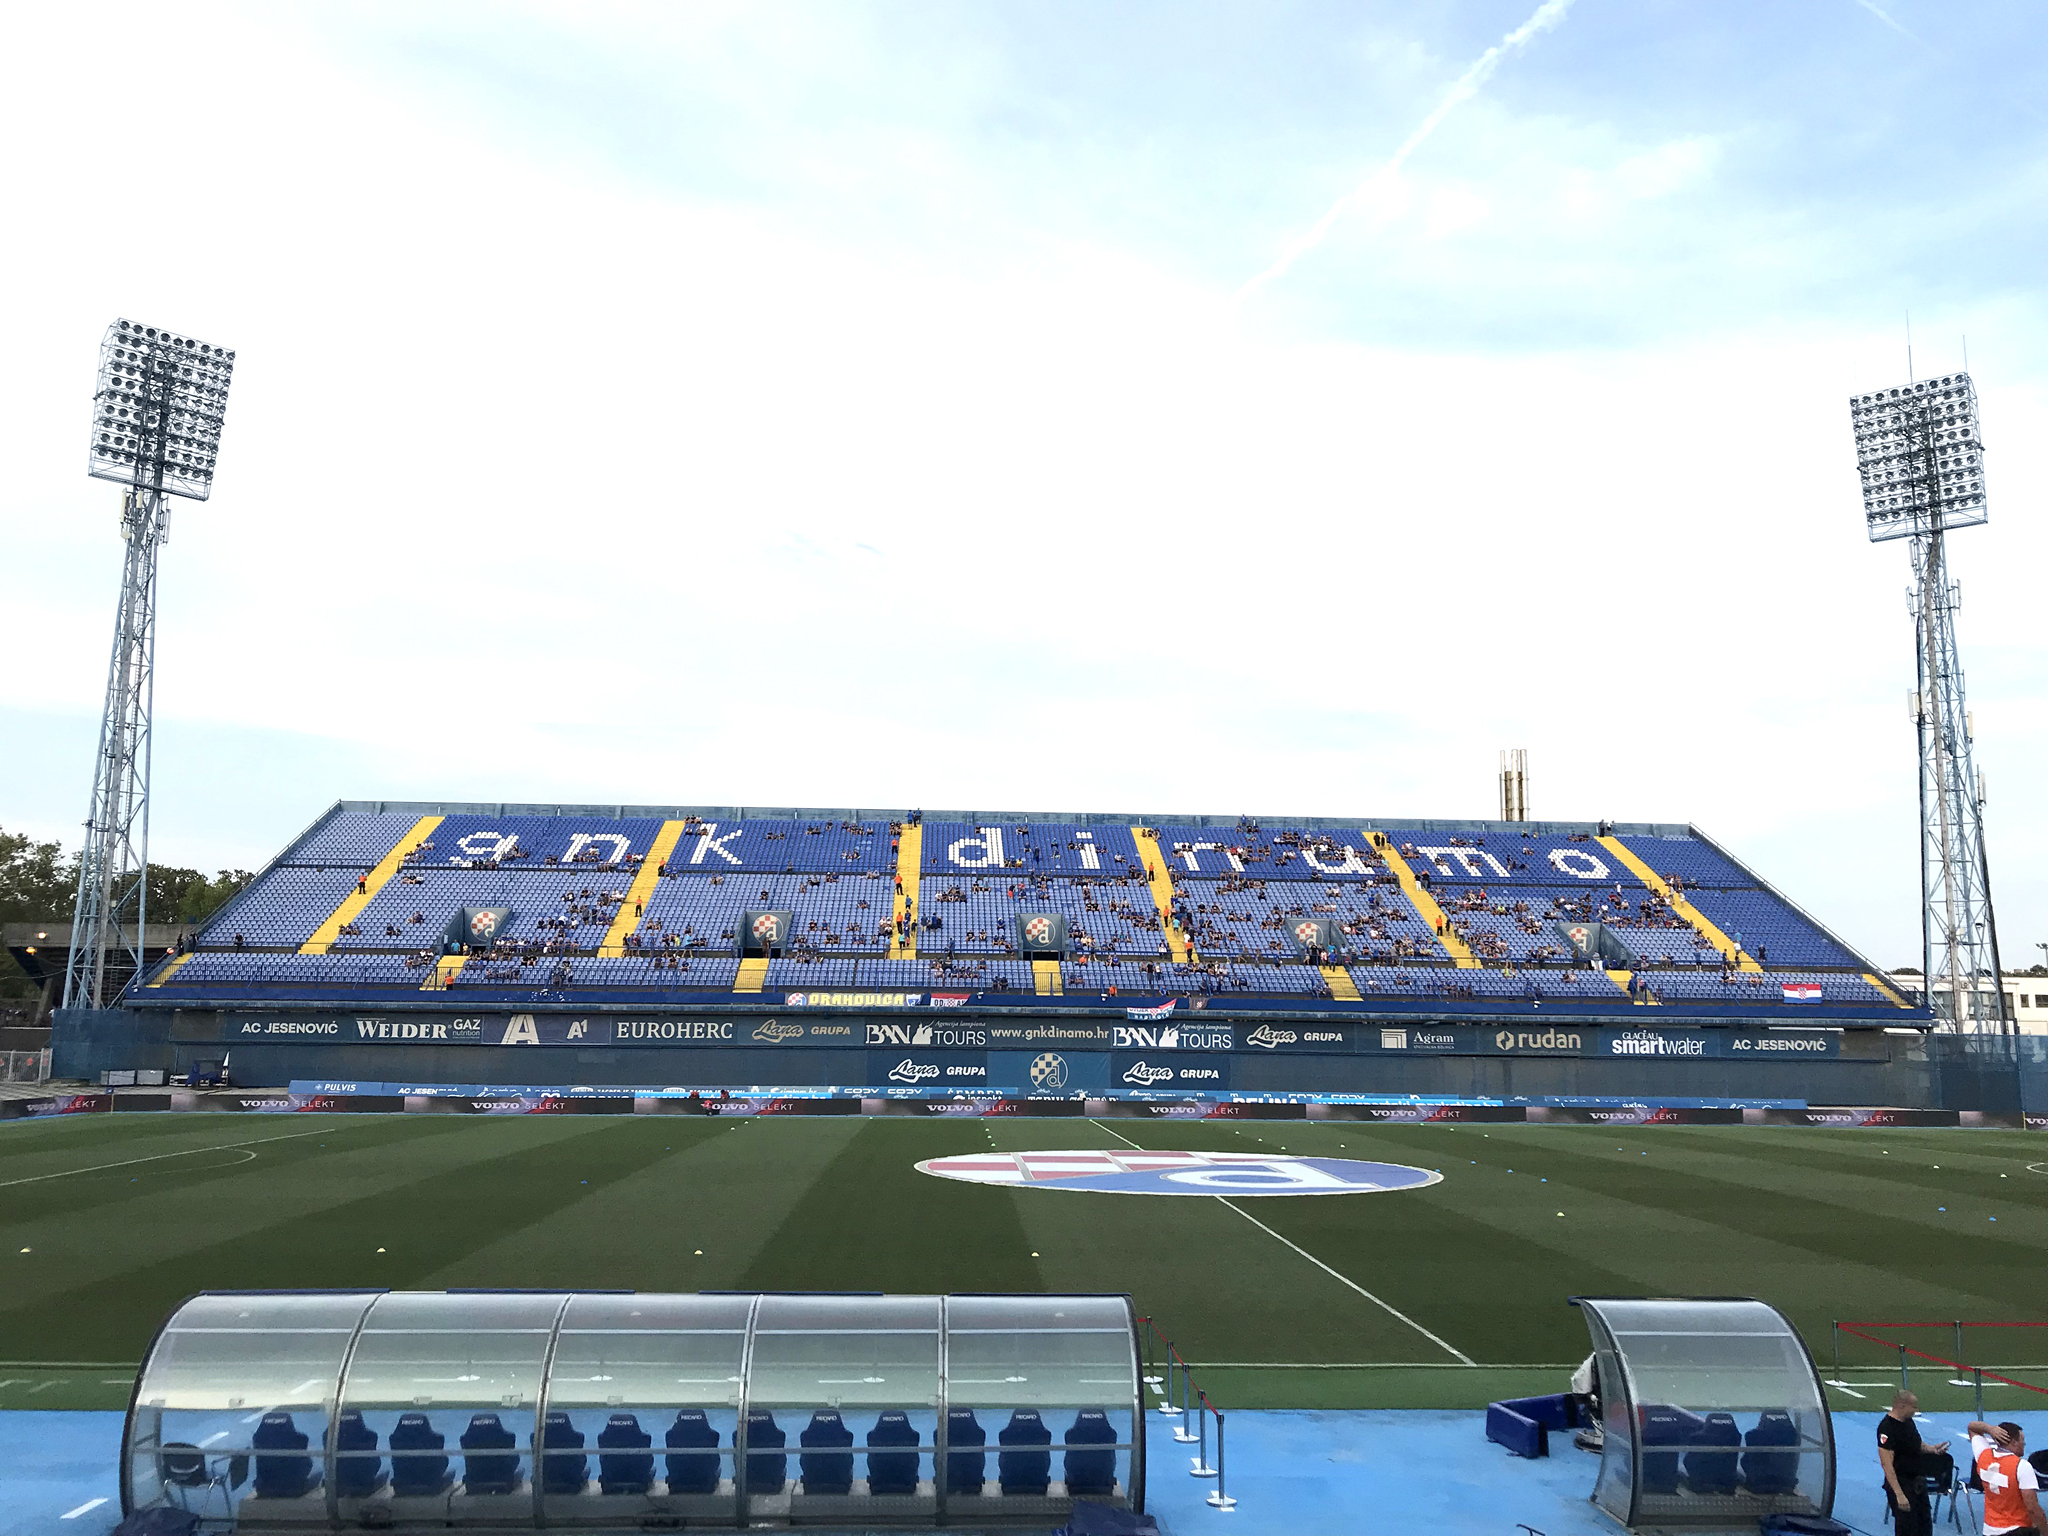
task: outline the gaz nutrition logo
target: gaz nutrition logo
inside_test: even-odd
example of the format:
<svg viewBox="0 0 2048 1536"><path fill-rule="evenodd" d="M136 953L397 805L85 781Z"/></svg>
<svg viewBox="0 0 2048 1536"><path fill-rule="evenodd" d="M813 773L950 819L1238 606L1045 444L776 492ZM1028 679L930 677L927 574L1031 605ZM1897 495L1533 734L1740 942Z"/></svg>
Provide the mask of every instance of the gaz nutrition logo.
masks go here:
<svg viewBox="0 0 2048 1536"><path fill-rule="evenodd" d="M1377 1193L1421 1188L1441 1181L1441 1174L1412 1166L1357 1160L1246 1153L1121 1150L1109 1151L1058 1150L968 1154L916 1162L917 1171L941 1178L991 1185L1175 1196L1263 1197Z"/></svg>

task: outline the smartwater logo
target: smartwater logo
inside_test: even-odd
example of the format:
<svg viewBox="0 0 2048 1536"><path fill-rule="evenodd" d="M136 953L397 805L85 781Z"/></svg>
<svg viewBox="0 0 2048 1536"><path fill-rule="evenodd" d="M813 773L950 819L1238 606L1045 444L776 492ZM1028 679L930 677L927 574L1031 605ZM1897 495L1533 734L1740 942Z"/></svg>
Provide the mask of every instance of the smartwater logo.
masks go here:
<svg viewBox="0 0 2048 1536"><path fill-rule="evenodd" d="M1295 1043L1299 1037L1296 1031L1277 1029L1268 1026L1260 1026L1246 1037L1247 1044L1268 1050Z"/></svg>
<svg viewBox="0 0 2048 1536"><path fill-rule="evenodd" d="M1671 1035L1650 1031L1632 1031L1610 1039L1610 1054L1634 1056L1698 1057L1707 1055L1706 1038Z"/></svg>

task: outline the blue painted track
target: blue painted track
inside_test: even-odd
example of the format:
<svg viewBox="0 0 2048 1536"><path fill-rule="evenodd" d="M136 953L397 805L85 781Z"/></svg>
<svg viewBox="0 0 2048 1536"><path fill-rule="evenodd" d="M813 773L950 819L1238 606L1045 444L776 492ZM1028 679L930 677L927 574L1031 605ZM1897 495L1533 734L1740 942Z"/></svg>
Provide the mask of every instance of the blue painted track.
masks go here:
<svg viewBox="0 0 2048 1536"><path fill-rule="evenodd" d="M1502 1536L1520 1522L1552 1536L1614 1536L1618 1528L1588 1503L1596 1460L1556 1435L1548 1460L1520 1461L1483 1440L1483 1414L1464 1411L1244 1411L1228 1415L1230 1490L1241 1502L1227 1515L1203 1503L1214 1482L1186 1476L1193 1450L1171 1440L1171 1423L1155 1416L1148 1427L1149 1506L1172 1536L1353 1536L1370 1531L1428 1531L1434 1536ZM0 1412L0 1536L104 1536L119 1519L115 1474L121 1419L110 1412ZM1874 1443L1876 1412L1835 1414L1840 1470L1836 1516L1868 1536L1886 1534ZM1925 1438L1961 1441L1962 1415L1938 1414L1922 1423ZM2048 1413L2018 1415L2034 1444L2048 1443ZM63 1516L96 1498L107 1501L68 1519ZM1944 1508L1936 1530L1950 1530Z"/></svg>

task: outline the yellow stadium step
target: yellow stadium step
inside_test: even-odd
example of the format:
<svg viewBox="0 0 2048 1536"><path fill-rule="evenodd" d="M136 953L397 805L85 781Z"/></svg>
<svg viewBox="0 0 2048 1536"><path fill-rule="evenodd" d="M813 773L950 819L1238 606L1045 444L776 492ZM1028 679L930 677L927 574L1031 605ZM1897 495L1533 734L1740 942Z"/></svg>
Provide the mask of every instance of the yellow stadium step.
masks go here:
<svg viewBox="0 0 2048 1536"><path fill-rule="evenodd" d="M643 919L645 904L651 900L660 879L659 871L673 852L684 830L685 823L679 820L666 820L663 825L620 905L618 912L599 946L598 953L601 957L620 957L626 953L626 941L637 929Z"/></svg>
<svg viewBox="0 0 2048 1536"><path fill-rule="evenodd" d="M901 942L894 938L894 921L917 916L923 827L918 825L904 825L900 831L896 873L903 890L892 902L892 934L889 957L893 959L914 959L917 953L916 926L906 922Z"/></svg>
<svg viewBox="0 0 2048 1536"><path fill-rule="evenodd" d="M162 969L154 979L147 983L148 987L153 988L161 986L172 977L193 958L193 953L188 952L177 956L166 966Z"/></svg>
<svg viewBox="0 0 2048 1536"><path fill-rule="evenodd" d="M1328 965L1319 968L1329 990L1332 1000L1351 1001L1361 1000L1357 987L1346 969L1340 966Z"/></svg>
<svg viewBox="0 0 2048 1536"><path fill-rule="evenodd" d="M1639 879L1663 899L1679 917L1689 924L1726 958L1734 960L1741 971L1760 972L1762 968L1759 963L1738 948L1730 938L1712 923L1645 862L1613 836L1600 836L1596 841L1615 856Z"/></svg>
<svg viewBox="0 0 2048 1536"><path fill-rule="evenodd" d="M1629 992L1633 974L1629 969L1610 969L1605 972L1612 983L1625 993ZM1646 996L1643 1000L1648 1005L1657 1005L1655 999Z"/></svg>
<svg viewBox="0 0 2048 1536"><path fill-rule="evenodd" d="M770 960L764 957L751 957L740 960L733 991L737 993L760 993L764 990Z"/></svg>
<svg viewBox="0 0 2048 1536"><path fill-rule="evenodd" d="M360 880L358 889L346 898L300 949L301 954L328 954L342 926L355 920L386 883L397 874L406 855L426 839L443 820L440 815L422 816L380 862Z"/></svg>
<svg viewBox="0 0 2048 1536"><path fill-rule="evenodd" d="M1875 975L1863 972L1862 979L1877 989L1889 1000L1902 1009L1910 1006L1886 981Z"/></svg>
<svg viewBox="0 0 2048 1536"><path fill-rule="evenodd" d="M1417 913L1436 935L1441 946L1459 968L1478 969L1482 965L1461 939L1451 931L1443 909L1422 885L1390 839L1384 840L1374 829L1364 828L1363 832L1372 848L1379 853Z"/></svg>
<svg viewBox="0 0 2048 1536"><path fill-rule="evenodd" d="M422 984L421 990L443 990L462 971L467 962L467 955L443 956L437 961L434 973Z"/></svg>
<svg viewBox="0 0 2048 1536"><path fill-rule="evenodd" d="M1059 960L1032 960L1035 993L1041 996L1064 996L1063 974Z"/></svg>
<svg viewBox="0 0 2048 1536"><path fill-rule="evenodd" d="M1171 917L1174 889L1171 872L1153 829L1133 826L1132 832L1142 862L1151 872L1150 888L1160 919L1161 931L1169 948L1171 959L1176 963L1186 962L1188 947L1186 937L1174 927Z"/></svg>

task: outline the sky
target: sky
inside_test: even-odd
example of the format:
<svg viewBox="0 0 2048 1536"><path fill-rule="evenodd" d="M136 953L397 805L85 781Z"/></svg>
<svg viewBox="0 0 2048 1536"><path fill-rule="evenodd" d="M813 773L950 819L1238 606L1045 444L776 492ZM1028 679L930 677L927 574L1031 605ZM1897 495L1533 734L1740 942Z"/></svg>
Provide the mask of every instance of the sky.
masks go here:
<svg viewBox="0 0 2048 1536"><path fill-rule="evenodd" d="M1 370L0 826L75 841L86 806L118 576L117 489L84 474L97 343L118 315L238 351L213 498L177 504L162 557L152 854L162 862L258 868L336 798L1291 814L1382 820L1493 815L1499 749L1529 749L1533 816L1695 823L1882 965L1920 961L1907 550L1864 537L1846 398L1908 377L1969 367L1980 388L1992 521L1951 546L2006 966L2040 960L2048 932L2043 496L2048 480L2048 3L1910 0L1452 0L1439 4L845 4L18 7L0 116L7 367Z"/></svg>

